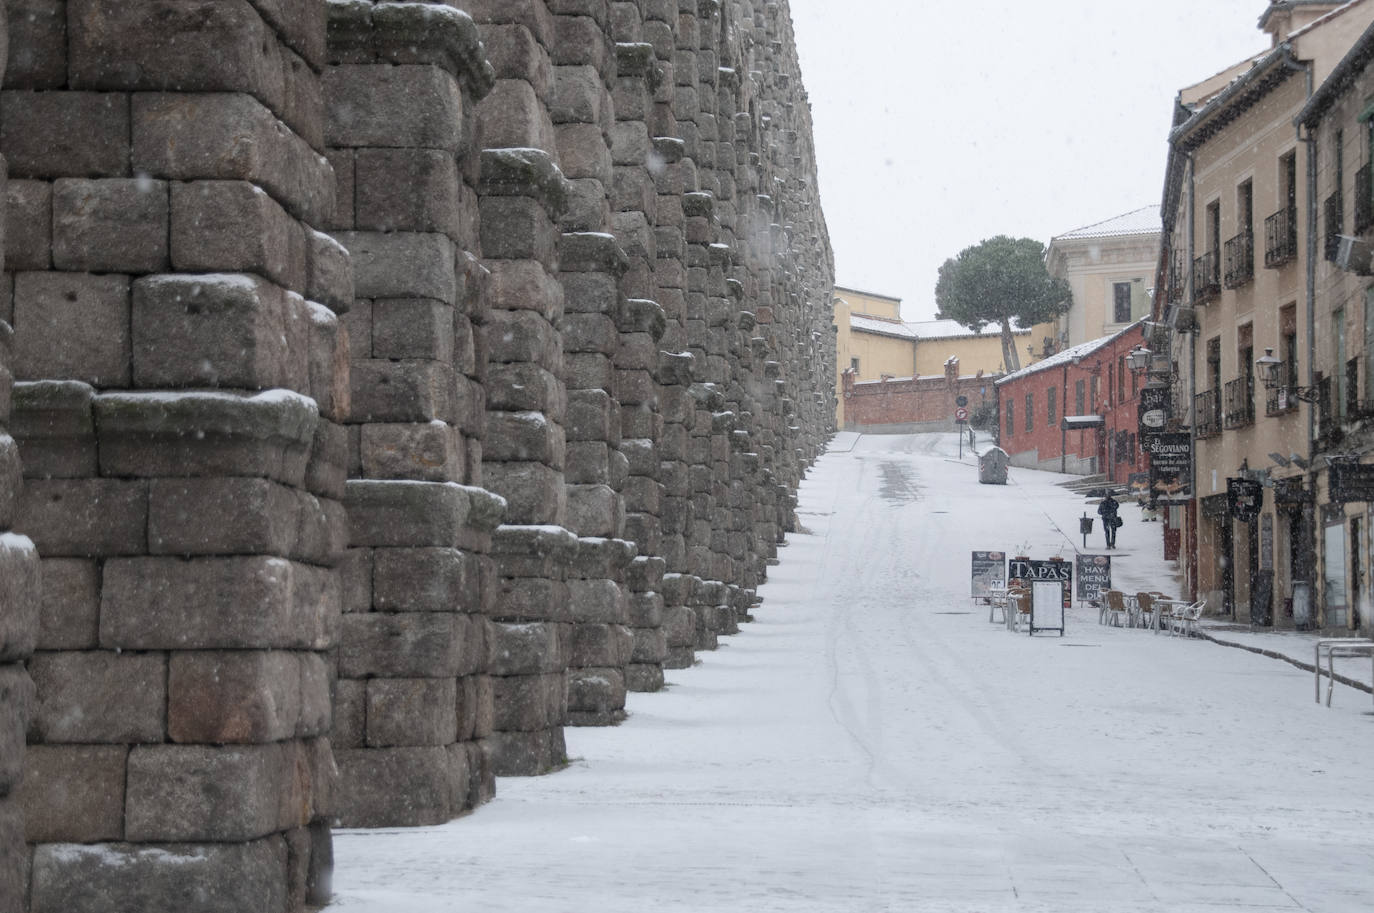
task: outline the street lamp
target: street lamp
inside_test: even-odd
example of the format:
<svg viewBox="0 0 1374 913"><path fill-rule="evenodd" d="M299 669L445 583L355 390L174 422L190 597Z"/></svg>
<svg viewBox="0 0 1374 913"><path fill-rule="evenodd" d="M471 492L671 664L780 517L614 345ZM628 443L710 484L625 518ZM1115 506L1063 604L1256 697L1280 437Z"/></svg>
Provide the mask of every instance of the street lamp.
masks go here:
<svg viewBox="0 0 1374 913"><path fill-rule="evenodd" d="M1126 362L1129 369L1135 374L1139 374L1148 370L1150 366L1153 353L1142 344L1138 344L1126 355Z"/></svg>

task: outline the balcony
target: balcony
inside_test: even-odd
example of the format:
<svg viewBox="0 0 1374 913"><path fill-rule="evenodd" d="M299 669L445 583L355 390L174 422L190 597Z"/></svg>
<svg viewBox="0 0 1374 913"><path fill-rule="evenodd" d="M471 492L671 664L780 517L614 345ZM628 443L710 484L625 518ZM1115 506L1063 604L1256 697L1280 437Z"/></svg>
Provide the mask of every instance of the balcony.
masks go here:
<svg viewBox="0 0 1374 913"><path fill-rule="evenodd" d="M1219 256L1217 251L1210 251L1198 257L1193 262L1193 292L1195 304L1202 304L1217 297L1221 291L1220 281Z"/></svg>
<svg viewBox="0 0 1374 913"><path fill-rule="evenodd" d="M1265 258L1264 263L1266 268L1278 268L1296 259L1297 249L1296 214L1294 209L1285 207L1265 219Z"/></svg>
<svg viewBox="0 0 1374 913"><path fill-rule="evenodd" d="M1252 383L1247 375L1226 383L1223 389L1224 403L1223 427L1227 429L1235 429L1254 425L1255 413Z"/></svg>
<svg viewBox="0 0 1374 913"><path fill-rule="evenodd" d="M1371 166L1367 163L1356 171L1354 183L1354 222L1353 229L1356 234L1364 234L1374 223L1374 199L1371 195Z"/></svg>
<svg viewBox="0 0 1374 913"><path fill-rule="evenodd" d="M1183 256L1180 254L1173 257L1169 266L1168 279L1168 291L1167 304L1176 305L1182 303L1186 285Z"/></svg>
<svg viewBox="0 0 1374 913"><path fill-rule="evenodd" d="M1276 416L1296 411L1300 401L1293 395L1292 388L1288 386L1269 388L1266 392L1266 416Z"/></svg>
<svg viewBox="0 0 1374 913"><path fill-rule="evenodd" d="M1195 436L1200 439L1216 436L1221 430L1221 418L1219 408L1219 403L1216 391L1206 391L1195 396L1194 401L1195 425Z"/></svg>
<svg viewBox="0 0 1374 913"><path fill-rule="evenodd" d="M1254 276L1254 242L1253 235L1249 230L1226 241L1224 247L1224 284L1227 289L1235 289L1251 281Z"/></svg>

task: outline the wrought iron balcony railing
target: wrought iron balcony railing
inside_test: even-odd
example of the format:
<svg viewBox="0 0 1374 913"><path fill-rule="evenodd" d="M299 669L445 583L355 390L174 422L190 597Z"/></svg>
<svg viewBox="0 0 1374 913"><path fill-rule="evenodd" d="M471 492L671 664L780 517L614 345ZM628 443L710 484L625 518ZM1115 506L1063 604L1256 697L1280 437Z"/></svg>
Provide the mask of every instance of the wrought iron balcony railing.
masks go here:
<svg viewBox="0 0 1374 913"><path fill-rule="evenodd" d="M1184 268L1184 259L1182 254L1175 254L1170 263L1168 277L1168 293L1167 302L1172 305L1181 303L1186 289L1186 282Z"/></svg>
<svg viewBox="0 0 1374 913"><path fill-rule="evenodd" d="M1199 439L1215 436L1221 432L1221 419L1218 398L1215 391L1207 391L1194 396L1194 407L1195 435Z"/></svg>
<svg viewBox="0 0 1374 913"><path fill-rule="evenodd" d="M1253 424L1255 419L1253 387L1249 377L1243 376L1226 383L1223 389L1224 401L1223 427L1227 429L1242 428Z"/></svg>
<svg viewBox="0 0 1374 913"><path fill-rule="evenodd" d="M1215 251L1209 251L1193 260L1193 289L1194 303L1200 304L1215 298L1220 292L1219 252Z"/></svg>
<svg viewBox="0 0 1374 913"><path fill-rule="evenodd" d="M1254 275L1254 241L1252 232L1246 231L1224 242L1224 286L1229 289L1237 288L1252 280Z"/></svg>
<svg viewBox="0 0 1374 913"><path fill-rule="evenodd" d="M1285 207L1265 219L1265 256L1264 263L1266 268L1277 268L1296 259L1297 251L1297 238L1295 212L1292 208Z"/></svg>
<svg viewBox="0 0 1374 913"><path fill-rule="evenodd" d="M1270 387L1266 392L1266 416L1275 416L1297 410L1300 401L1291 388L1287 386Z"/></svg>

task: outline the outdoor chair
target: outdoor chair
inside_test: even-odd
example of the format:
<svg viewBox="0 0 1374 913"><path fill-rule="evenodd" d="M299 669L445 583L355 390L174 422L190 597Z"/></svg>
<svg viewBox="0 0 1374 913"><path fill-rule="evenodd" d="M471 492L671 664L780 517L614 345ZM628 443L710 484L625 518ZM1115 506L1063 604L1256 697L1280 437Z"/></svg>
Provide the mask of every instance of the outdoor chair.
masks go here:
<svg viewBox="0 0 1374 913"><path fill-rule="evenodd" d="M1105 595L1106 617L1106 623L1113 626L1123 627L1128 623L1129 617L1125 599L1125 594L1117 590L1108 590Z"/></svg>
<svg viewBox="0 0 1374 913"><path fill-rule="evenodd" d="M1020 631L1022 623L1029 623L1031 607L1031 592L1028 588L1020 587L1015 587L1008 590L1007 623L1009 630Z"/></svg>
<svg viewBox="0 0 1374 913"><path fill-rule="evenodd" d="M1205 606L1205 598L1190 605L1176 610L1170 624L1170 634L1191 637L1197 633L1198 621Z"/></svg>
<svg viewBox="0 0 1374 913"><path fill-rule="evenodd" d="M1155 597L1153 593L1141 591L1136 594L1137 615L1136 616L1138 625L1143 628L1148 627L1153 627L1157 625Z"/></svg>

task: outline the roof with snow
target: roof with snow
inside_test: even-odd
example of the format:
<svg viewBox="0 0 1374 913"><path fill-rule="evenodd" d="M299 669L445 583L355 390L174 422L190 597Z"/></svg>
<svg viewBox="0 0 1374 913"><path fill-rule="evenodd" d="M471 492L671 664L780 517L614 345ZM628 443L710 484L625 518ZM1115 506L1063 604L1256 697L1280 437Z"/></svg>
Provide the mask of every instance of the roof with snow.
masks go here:
<svg viewBox="0 0 1374 913"><path fill-rule="evenodd" d="M916 339L917 335L908 323L850 314L850 330L908 339Z"/></svg>
<svg viewBox="0 0 1374 913"><path fill-rule="evenodd" d="M1000 329L995 326L985 327L983 331L977 332L951 319L944 319L924 321L896 321L862 315L850 314L850 330L878 335L915 340L928 340L962 338L994 338L1000 334ZM1013 321L1012 326L1013 333L1018 335L1027 333L1031 330Z"/></svg>
<svg viewBox="0 0 1374 913"><path fill-rule="evenodd" d="M1159 234L1162 230L1161 212L1159 204L1152 204L1114 217L1061 234L1051 240L1056 241L1103 238L1123 236Z"/></svg>
<svg viewBox="0 0 1374 913"><path fill-rule="evenodd" d="M993 326L985 327L983 331L977 332L950 318L925 321L911 322L907 325L912 328L919 339L941 339L970 337L994 337L1000 335L1000 328ZM1031 331L1013 320L1012 328L1014 334L1027 333Z"/></svg>
<svg viewBox="0 0 1374 913"><path fill-rule="evenodd" d="M1142 321L1138 321L1115 333L1070 347L1044 359L1006 375L994 382L999 386L1013 380L1069 363L1087 356L1105 347L1126 333L1139 329Z"/></svg>

